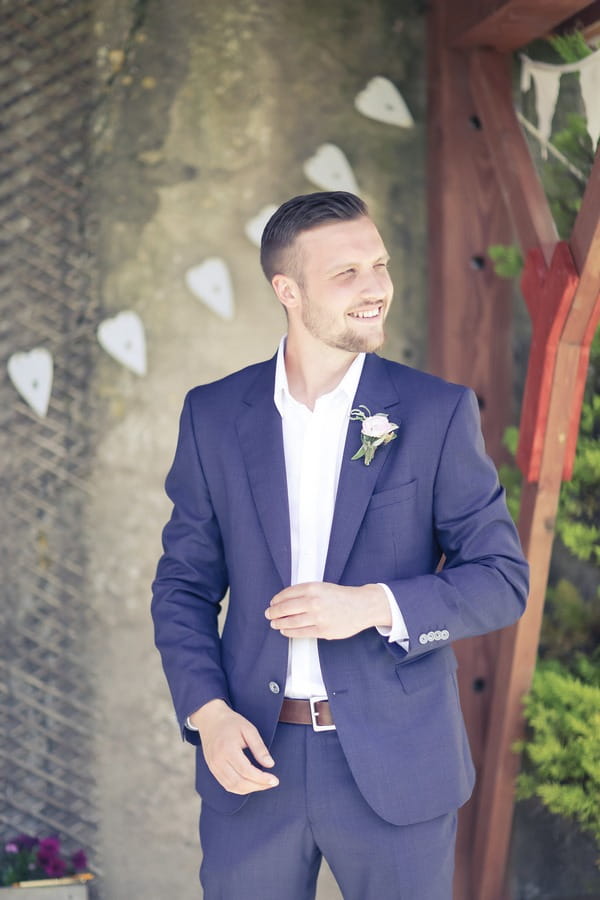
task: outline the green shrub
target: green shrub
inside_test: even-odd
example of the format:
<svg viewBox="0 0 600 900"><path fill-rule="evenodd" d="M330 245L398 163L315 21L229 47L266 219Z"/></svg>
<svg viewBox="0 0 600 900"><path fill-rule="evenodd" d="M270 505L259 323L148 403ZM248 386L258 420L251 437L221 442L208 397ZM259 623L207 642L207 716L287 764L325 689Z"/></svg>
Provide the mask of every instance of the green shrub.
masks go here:
<svg viewBox="0 0 600 900"><path fill-rule="evenodd" d="M548 587L540 640L540 654L545 660L552 659L559 661L573 673L581 676L581 661L587 657L593 659L600 645L600 589L597 597L587 601L575 585L565 578L561 578L556 585Z"/></svg>
<svg viewBox="0 0 600 900"><path fill-rule="evenodd" d="M581 656L579 677L569 672L565 666L556 661L540 662L535 673L532 689L525 701L525 711L531 735L517 747L524 755L524 770L518 778L517 796L521 799L537 796L550 811L575 821L583 829L590 832L600 846L600 663Z"/></svg>

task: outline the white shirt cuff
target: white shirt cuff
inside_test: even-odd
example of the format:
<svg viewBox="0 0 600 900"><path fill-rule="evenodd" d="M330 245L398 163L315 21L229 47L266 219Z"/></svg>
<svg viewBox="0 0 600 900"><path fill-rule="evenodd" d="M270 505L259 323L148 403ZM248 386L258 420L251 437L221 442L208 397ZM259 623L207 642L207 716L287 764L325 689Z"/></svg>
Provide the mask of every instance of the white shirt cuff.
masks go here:
<svg viewBox="0 0 600 900"><path fill-rule="evenodd" d="M187 717L185 722L185 726L188 730L197 732L200 730L192 724L189 717Z"/></svg>
<svg viewBox="0 0 600 900"><path fill-rule="evenodd" d="M398 643L407 653L409 649L409 636L405 621L391 590L386 584L378 583L384 590L389 603L392 620L392 624L390 628L377 627L377 630L381 636L388 638L388 642L393 643Z"/></svg>

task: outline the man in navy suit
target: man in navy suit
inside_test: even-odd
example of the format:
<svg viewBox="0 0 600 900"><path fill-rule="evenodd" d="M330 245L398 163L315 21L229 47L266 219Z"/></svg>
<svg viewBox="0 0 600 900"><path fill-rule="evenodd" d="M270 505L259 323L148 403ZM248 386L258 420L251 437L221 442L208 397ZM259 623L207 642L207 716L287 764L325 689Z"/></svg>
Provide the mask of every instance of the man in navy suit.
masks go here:
<svg viewBox="0 0 600 900"><path fill-rule="evenodd" d="M175 459L165 485L174 505L154 586L153 612L158 645L184 738L197 745L197 787L201 797L202 883L206 900L307 900L313 898L321 857L325 855L346 900L450 900L457 812L472 792L473 769L459 704L452 641L504 627L523 613L527 591L527 568L493 465L485 453L473 391L375 356L384 339L384 324L393 294L386 248L362 201L350 193L328 192L297 197L283 204L265 227L261 250L262 267L287 315L288 330L275 357L190 392L185 401ZM222 636L216 619L226 591L231 592Z"/></svg>

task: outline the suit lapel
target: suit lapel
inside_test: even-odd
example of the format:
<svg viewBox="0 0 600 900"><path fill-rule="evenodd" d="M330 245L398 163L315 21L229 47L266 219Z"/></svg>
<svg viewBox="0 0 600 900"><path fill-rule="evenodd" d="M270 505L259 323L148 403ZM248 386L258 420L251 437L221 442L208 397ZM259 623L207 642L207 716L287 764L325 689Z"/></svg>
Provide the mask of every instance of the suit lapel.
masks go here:
<svg viewBox="0 0 600 900"><path fill-rule="evenodd" d="M338 583L341 577L361 524L380 472L389 454L397 451L400 437L378 448L370 465L366 466L362 459L350 460L360 446L361 421L350 421L348 428L336 498L336 502L324 575L324 581ZM364 367L352 407L364 404L373 415L379 412L387 412L391 421L401 425L400 420L393 410L399 403L398 393L389 375L384 362L375 354L367 354Z"/></svg>
<svg viewBox="0 0 600 900"><path fill-rule="evenodd" d="M284 586L289 586L291 577L291 557L289 513L281 419L273 400L276 356L263 365L256 380L247 393L244 401L245 407L237 423L238 435L252 493L261 525L275 565Z"/></svg>

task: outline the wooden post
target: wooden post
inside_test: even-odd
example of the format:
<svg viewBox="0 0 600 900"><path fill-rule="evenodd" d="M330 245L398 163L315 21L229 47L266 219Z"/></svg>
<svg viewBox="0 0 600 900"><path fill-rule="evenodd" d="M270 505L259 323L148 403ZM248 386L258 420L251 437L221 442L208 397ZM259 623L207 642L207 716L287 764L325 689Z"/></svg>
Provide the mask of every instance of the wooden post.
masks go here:
<svg viewBox="0 0 600 900"><path fill-rule="evenodd" d="M448 48L445 33L449 4L436 2L431 10L429 26L429 142L428 147L429 273L430 370L448 379L472 386L479 399L487 449L497 462L502 458L502 434L511 417L511 359L510 332L512 300L512 284L496 276L485 251L491 243L512 243L512 231L499 186L493 176L491 159L469 87L469 61L467 53ZM461 699L476 768L482 770L497 642L496 634L457 643ZM470 881L475 824L475 798L460 811L455 886L456 900L471 900Z"/></svg>

